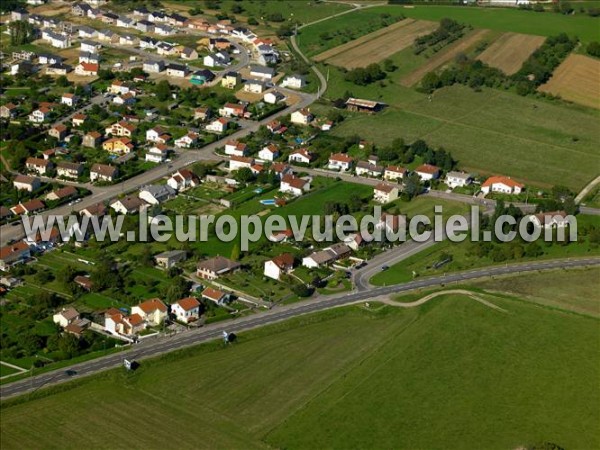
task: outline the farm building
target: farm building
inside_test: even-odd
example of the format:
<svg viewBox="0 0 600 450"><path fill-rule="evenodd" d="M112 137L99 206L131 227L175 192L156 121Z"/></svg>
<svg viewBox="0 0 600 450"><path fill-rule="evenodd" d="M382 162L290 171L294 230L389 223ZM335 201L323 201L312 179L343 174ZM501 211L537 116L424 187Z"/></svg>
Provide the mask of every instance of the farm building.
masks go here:
<svg viewBox="0 0 600 450"><path fill-rule="evenodd" d="M375 113L381 111L385 105L380 102L368 100L353 98L349 98L346 102L346 106L348 110L356 112L360 112Z"/></svg>

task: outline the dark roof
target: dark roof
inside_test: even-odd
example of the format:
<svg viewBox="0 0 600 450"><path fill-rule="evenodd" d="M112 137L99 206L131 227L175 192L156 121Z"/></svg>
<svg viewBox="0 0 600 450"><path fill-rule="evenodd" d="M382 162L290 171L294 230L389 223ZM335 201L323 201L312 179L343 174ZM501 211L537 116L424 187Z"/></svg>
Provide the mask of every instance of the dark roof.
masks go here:
<svg viewBox="0 0 600 450"><path fill-rule="evenodd" d="M172 63L171 63L169 64L168 64L167 68L174 70L183 71L187 71L187 67L184 65Z"/></svg>

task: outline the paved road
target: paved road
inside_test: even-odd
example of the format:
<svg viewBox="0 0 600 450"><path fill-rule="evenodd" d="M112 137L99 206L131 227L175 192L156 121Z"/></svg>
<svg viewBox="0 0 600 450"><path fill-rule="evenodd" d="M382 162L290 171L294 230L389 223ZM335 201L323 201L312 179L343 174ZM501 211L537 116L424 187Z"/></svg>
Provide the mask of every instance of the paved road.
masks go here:
<svg viewBox="0 0 600 450"><path fill-rule="evenodd" d="M600 176L597 176L597 177L585 186L580 193L576 196L575 201L576 203L580 203L587 195L590 191L592 191L599 183L600 185Z"/></svg>
<svg viewBox="0 0 600 450"><path fill-rule="evenodd" d="M236 333L282 321L294 317L375 298L381 296L400 293L418 289L448 285L485 277L515 274L524 274L542 270L575 268L600 265L600 258L583 258L578 259L539 261L522 264L517 264L484 268L421 279L398 285L377 288L366 291L347 293L332 297L321 297L289 305L277 306L267 312L214 324L170 337L162 337L146 340L122 352L71 366L67 369L77 372L76 378L93 374L121 366L124 358L140 360L160 355L174 350L191 346L204 342L219 339L224 331ZM5 399L40 389L47 386L66 382L74 378L66 374L67 367L0 386L0 398Z"/></svg>

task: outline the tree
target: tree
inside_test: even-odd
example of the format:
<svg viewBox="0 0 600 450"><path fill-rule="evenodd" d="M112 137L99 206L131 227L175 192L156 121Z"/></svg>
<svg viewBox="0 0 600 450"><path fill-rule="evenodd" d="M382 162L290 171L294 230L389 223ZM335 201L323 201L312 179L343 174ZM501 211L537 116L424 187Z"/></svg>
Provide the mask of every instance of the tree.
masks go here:
<svg viewBox="0 0 600 450"><path fill-rule="evenodd" d="M586 52L591 56L598 57L600 57L600 42L596 41L593 41L588 44L586 48Z"/></svg>
<svg viewBox="0 0 600 450"><path fill-rule="evenodd" d="M165 101L171 98L171 87L168 81L166 80L161 80L156 86L155 90L156 96L156 98L160 101Z"/></svg>
<svg viewBox="0 0 600 450"><path fill-rule="evenodd" d="M180 299L185 297L189 292L190 286L189 282L182 278L178 276L163 292L163 296L168 303L172 303Z"/></svg>
<svg viewBox="0 0 600 450"><path fill-rule="evenodd" d="M247 167L244 167L240 169L235 171L234 178L237 181L241 183L246 183L253 179L254 175L251 169Z"/></svg>
<svg viewBox="0 0 600 450"><path fill-rule="evenodd" d="M249 25L254 26L259 25L259 23L257 19L253 17L249 17L247 22L248 24Z"/></svg>
<svg viewBox="0 0 600 450"><path fill-rule="evenodd" d="M305 298L311 296L314 290L314 289L304 284L298 284L293 286L292 287L292 292L299 297Z"/></svg>
<svg viewBox="0 0 600 450"><path fill-rule="evenodd" d="M33 25L27 22L23 21L14 21L9 23L9 28L11 40L11 45L15 46L20 45L26 44L34 40L35 32Z"/></svg>
<svg viewBox="0 0 600 450"><path fill-rule="evenodd" d="M68 80L66 76L62 75L56 79L56 85L60 87L67 87L71 85L72 83Z"/></svg>
<svg viewBox="0 0 600 450"><path fill-rule="evenodd" d="M406 178L405 187L403 193L409 199L413 198L421 193L423 189L423 186L420 178L417 174L413 173Z"/></svg>
<svg viewBox="0 0 600 450"><path fill-rule="evenodd" d="M394 62L390 59L385 59L383 62L383 66L385 71L388 72L394 72L397 68L397 67Z"/></svg>
<svg viewBox="0 0 600 450"><path fill-rule="evenodd" d="M423 91L430 93L442 86L439 76L434 72L428 72L421 81L421 87Z"/></svg>

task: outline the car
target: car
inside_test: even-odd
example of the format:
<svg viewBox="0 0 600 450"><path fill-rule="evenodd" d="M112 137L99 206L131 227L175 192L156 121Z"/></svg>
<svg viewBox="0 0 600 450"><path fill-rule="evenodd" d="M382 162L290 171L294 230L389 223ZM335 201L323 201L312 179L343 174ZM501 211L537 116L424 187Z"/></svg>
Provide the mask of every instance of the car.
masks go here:
<svg viewBox="0 0 600 450"><path fill-rule="evenodd" d="M388 270L389 268L389 266L387 265L383 265L382 267L381 265L381 270L384 271Z"/></svg>
<svg viewBox="0 0 600 450"><path fill-rule="evenodd" d="M17 226L20 225L20 221L14 221L16 222L12 222L11 225L11 226L15 227L13 226Z"/></svg>
<svg viewBox="0 0 600 450"><path fill-rule="evenodd" d="M72 376L76 375L78 373L75 370L69 369L65 371L65 373L66 375L71 377Z"/></svg>

